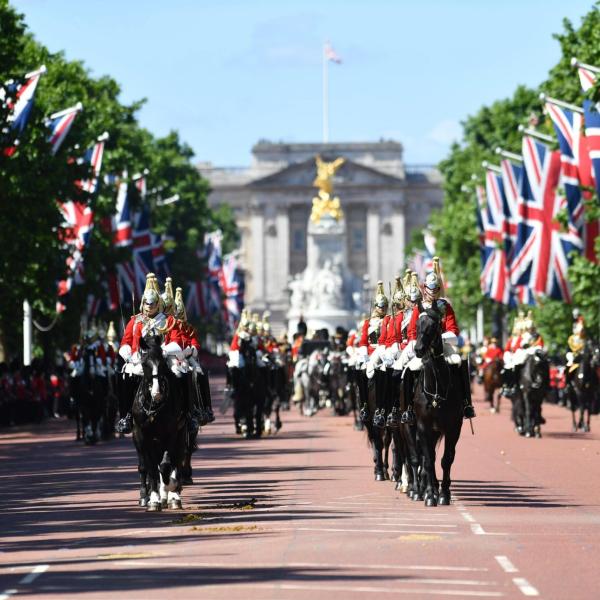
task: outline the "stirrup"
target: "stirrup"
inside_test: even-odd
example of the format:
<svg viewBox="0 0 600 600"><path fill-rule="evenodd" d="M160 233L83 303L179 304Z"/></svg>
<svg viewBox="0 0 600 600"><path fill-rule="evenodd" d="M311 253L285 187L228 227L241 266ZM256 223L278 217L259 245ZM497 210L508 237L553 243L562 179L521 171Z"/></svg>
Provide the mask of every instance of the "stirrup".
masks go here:
<svg viewBox="0 0 600 600"><path fill-rule="evenodd" d="M365 403L361 408L359 412L359 419L364 423L368 422L368 415L369 415L367 406Z"/></svg>
<svg viewBox="0 0 600 600"><path fill-rule="evenodd" d="M383 409L376 409L373 419L373 426L377 428L384 428L386 423L385 414L385 410Z"/></svg>
<svg viewBox="0 0 600 600"><path fill-rule="evenodd" d="M401 423L401 418L398 413L398 408L393 406L391 413L387 416L386 426L392 428L398 428Z"/></svg>
<svg viewBox="0 0 600 600"><path fill-rule="evenodd" d="M115 429L117 433L128 434L132 432L132 417L129 412L125 417L121 418L117 423Z"/></svg>
<svg viewBox="0 0 600 600"><path fill-rule="evenodd" d="M412 406L409 406L406 411L404 411L401 417L401 423L410 425L414 424L415 420L414 415L414 411L412 410Z"/></svg>

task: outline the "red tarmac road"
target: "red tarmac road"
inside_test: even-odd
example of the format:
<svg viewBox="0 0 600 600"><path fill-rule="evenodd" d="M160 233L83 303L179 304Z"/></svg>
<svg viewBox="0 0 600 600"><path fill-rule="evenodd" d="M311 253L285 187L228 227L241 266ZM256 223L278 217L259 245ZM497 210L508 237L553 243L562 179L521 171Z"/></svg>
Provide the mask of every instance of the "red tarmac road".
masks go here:
<svg viewBox="0 0 600 600"><path fill-rule="evenodd" d="M465 425L453 473L454 503L449 507L426 508L395 491L391 483L373 481L371 457L364 435L353 430L351 420L322 413L311 419L283 412L284 427L277 437L245 441L235 436L229 414L204 430L194 465L195 486L183 490L184 510L148 513L137 507L138 483L134 450L129 438L87 448L74 442L72 423L62 420L36 427L0 431L0 469L2 506L0 510L0 600L27 598L159 598L326 600L384 597L423 598L427 597L600 599L600 418L593 418L591 434L570 434L570 416L564 408L545 406L546 423L541 440L519 438L512 430L506 406L502 414L492 416L479 401L474 437Z"/></svg>

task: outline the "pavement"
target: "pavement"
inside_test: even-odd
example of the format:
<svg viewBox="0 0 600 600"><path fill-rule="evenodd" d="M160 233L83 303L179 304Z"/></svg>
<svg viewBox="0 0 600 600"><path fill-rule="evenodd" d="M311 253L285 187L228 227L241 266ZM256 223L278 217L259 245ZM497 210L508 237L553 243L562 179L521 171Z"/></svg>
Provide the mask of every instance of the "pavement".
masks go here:
<svg viewBox="0 0 600 600"><path fill-rule="evenodd" d="M507 400L500 414L491 414L481 400L476 402L475 436L466 425L458 445L453 477L454 500L452 506L428 508L396 491L390 482L375 482L366 434L353 430L351 419L322 412L313 418L301 417L295 410L283 413L284 426L278 436L245 441L234 435L231 415L218 415L217 421L203 430L194 462L195 485L183 491L184 510L148 513L137 506L138 484L135 455L130 437L88 447L75 442L73 422L57 420L37 426L0 430L0 600L28 598L122 599L157 598L328 600L380 597L425 598L429 597L589 599L600 598L600 418L593 417L591 433L570 433L570 414L563 408L546 405L543 439L525 439L512 432ZM217 401L224 381L213 381Z"/></svg>

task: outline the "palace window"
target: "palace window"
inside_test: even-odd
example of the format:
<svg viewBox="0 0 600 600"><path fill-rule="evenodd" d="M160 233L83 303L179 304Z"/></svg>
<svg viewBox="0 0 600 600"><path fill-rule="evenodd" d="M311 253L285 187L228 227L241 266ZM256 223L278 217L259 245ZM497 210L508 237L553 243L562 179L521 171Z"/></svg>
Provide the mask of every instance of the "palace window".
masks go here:
<svg viewBox="0 0 600 600"><path fill-rule="evenodd" d="M292 230L292 252L304 252L306 243L306 238L305 231L302 229L296 228Z"/></svg>

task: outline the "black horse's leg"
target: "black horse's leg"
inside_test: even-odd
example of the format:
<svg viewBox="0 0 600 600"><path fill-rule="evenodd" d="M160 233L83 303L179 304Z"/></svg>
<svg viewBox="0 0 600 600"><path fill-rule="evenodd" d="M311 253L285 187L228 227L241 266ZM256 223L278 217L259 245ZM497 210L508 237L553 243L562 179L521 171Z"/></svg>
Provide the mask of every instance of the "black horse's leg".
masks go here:
<svg viewBox="0 0 600 600"><path fill-rule="evenodd" d="M402 475L402 468L404 460L404 456L401 436L398 429L391 429L391 435L393 443L392 458L393 462L391 480L394 482L401 483Z"/></svg>
<svg viewBox="0 0 600 600"><path fill-rule="evenodd" d="M451 468L455 458L456 446L461 433L462 421L459 421L453 429L446 431L444 441L444 453L441 461L441 465L443 470L443 476L439 498L439 505L449 505L451 500L451 493L450 489L451 483Z"/></svg>
<svg viewBox="0 0 600 600"><path fill-rule="evenodd" d="M140 481L139 506L146 507L148 503L148 498L149 494L148 490L147 479L148 475L144 459L144 455L141 449L142 445L137 435L134 433L133 437L134 445L135 446L138 458L138 470Z"/></svg>
<svg viewBox="0 0 600 600"><path fill-rule="evenodd" d="M386 427L382 432L383 454L383 469L385 480L389 479L389 457L392 438L390 430Z"/></svg>
<svg viewBox="0 0 600 600"><path fill-rule="evenodd" d="M436 483L435 468L435 442L433 438L433 433L431 429L427 430L419 424L418 438L423 459L423 465L425 476L425 484L424 497L426 506L433 506L437 505L437 489L434 487Z"/></svg>

